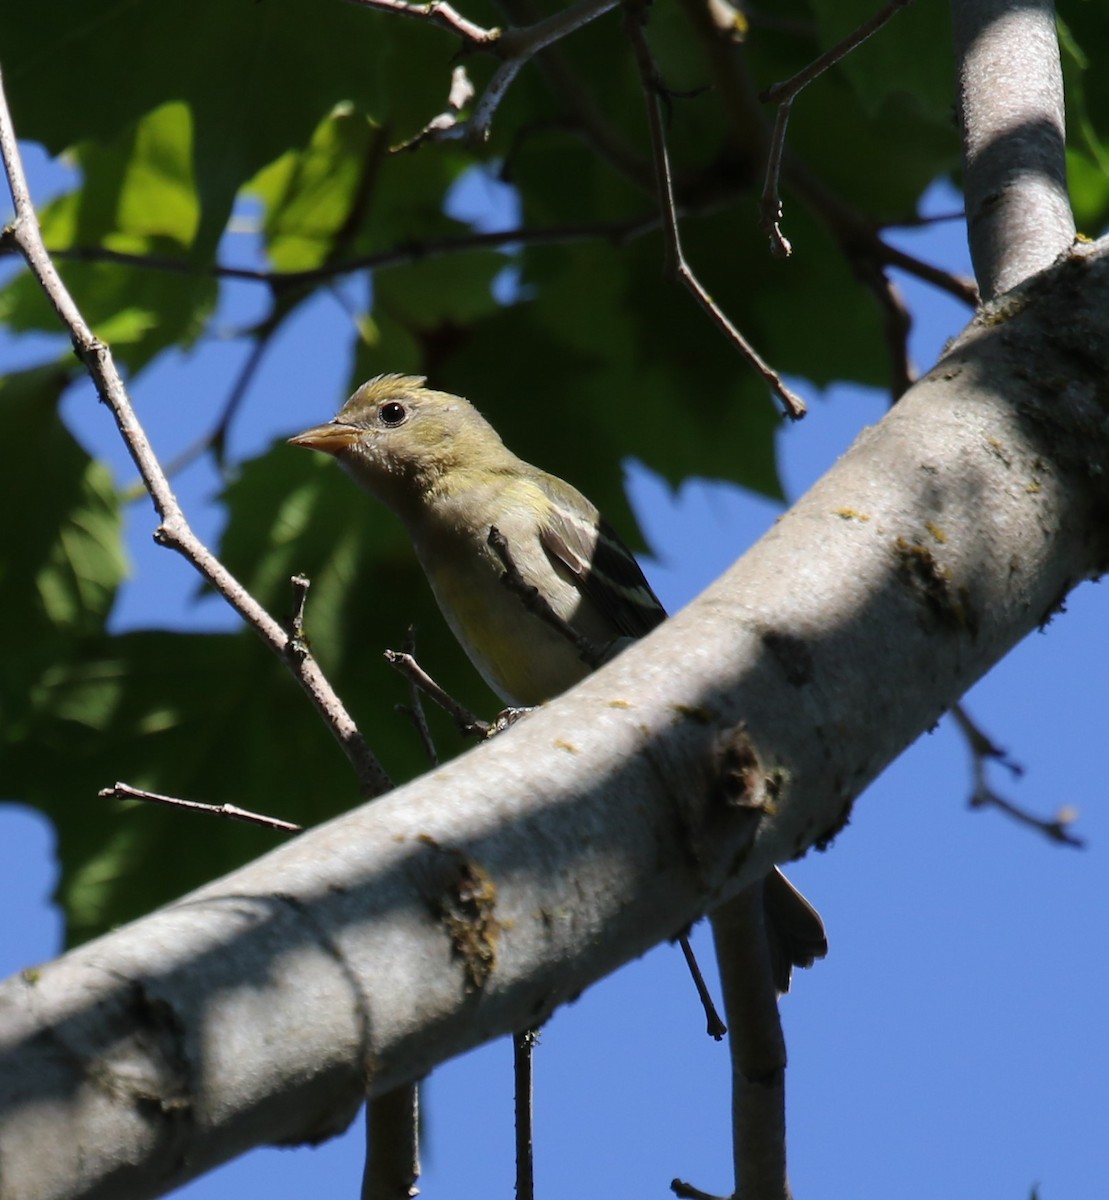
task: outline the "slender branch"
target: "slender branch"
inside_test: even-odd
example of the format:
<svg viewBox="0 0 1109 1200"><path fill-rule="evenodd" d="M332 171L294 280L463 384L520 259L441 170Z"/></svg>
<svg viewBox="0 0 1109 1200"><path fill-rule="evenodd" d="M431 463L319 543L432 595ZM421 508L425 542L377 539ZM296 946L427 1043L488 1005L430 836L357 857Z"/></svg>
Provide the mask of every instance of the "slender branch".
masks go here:
<svg viewBox="0 0 1109 1200"><path fill-rule="evenodd" d="M446 0L432 0L428 3L412 3L407 0L348 0L352 3L393 14L409 16L442 28L457 35L467 43L468 48L478 49L494 46L503 34L498 27L484 28L464 17Z"/></svg>
<svg viewBox="0 0 1109 1200"><path fill-rule="evenodd" d="M979 299L975 283L930 265L883 243L872 220L838 195L810 170L804 161L783 152L780 171L802 203L828 230L853 264L869 258L883 265L893 265L926 281L975 308ZM712 75L713 84L736 137L742 145L770 147L764 110L760 103L744 57L735 53L732 44L722 39L702 0L681 0L683 9L699 37Z"/></svg>
<svg viewBox="0 0 1109 1200"><path fill-rule="evenodd" d="M421 682L409 673L410 702L406 705L397 705L398 709L412 721L430 763L433 767L439 765L440 758L431 733L423 706ZM421 671L415 659L415 627L410 625L406 633L403 656L417 672ZM395 653L390 651L387 656Z"/></svg>
<svg viewBox="0 0 1109 1200"><path fill-rule="evenodd" d="M760 883L738 894L710 914L730 1033L728 1042L732 1065L734 1186L733 1200L789 1200L790 1192L786 1175L785 1122L785 1082L786 1050L780 1020L763 904L764 889ZM670 1186L677 1196L704 1200L708 1195L685 1181L674 1180Z"/></svg>
<svg viewBox="0 0 1109 1200"><path fill-rule="evenodd" d="M554 44L537 61L537 70L546 80L552 95L568 114L567 119L561 123L580 135L597 154L623 178L646 194L653 194L654 185L652 164L621 136L598 105L576 65L568 59L560 46ZM538 19L532 0L500 0L500 8L508 13L516 24L533 23ZM518 133L513 145L517 148L522 134ZM506 157L506 162L518 151L514 148Z"/></svg>
<svg viewBox="0 0 1109 1200"><path fill-rule="evenodd" d="M782 206L780 195L780 177L789 118L793 102L801 90L874 34L912 0L890 0L881 10L793 76L766 89L760 97L763 101L778 104L768 156L766 176L760 204L761 223L770 238L773 254L787 257L793 250L780 229Z"/></svg>
<svg viewBox="0 0 1109 1200"><path fill-rule="evenodd" d="M291 576L290 583L293 593L293 609L288 622L290 641L289 653L307 652L307 637L305 627L305 614L308 594L311 584L310 578L301 574Z"/></svg>
<svg viewBox="0 0 1109 1200"><path fill-rule="evenodd" d="M761 94L761 99L770 103L780 103L792 98L832 66L840 61L880 29L901 9L907 7L911 0L890 0L885 6L845 37L791 77L770 86Z"/></svg>
<svg viewBox="0 0 1109 1200"><path fill-rule="evenodd" d="M479 144L488 139L494 116L507 91L525 65L540 51L595 20L618 5L621 0L582 0L527 25L503 30L497 28L485 29L465 19L450 4L416 4L403 0L352 0L366 6L430 21L457 34L465 41L467 50L492 50L503 60L482 93L469 119L460 120L460 111L470 95L457 104L453 97L462 95L452 86L452 100L448 111L432 119L418 134L402 143L396 149L411 149L423 142L463 139Z"/></svg>
<svg viewBox="0 0 1109 1200"><path fill-rule="evenodd" d="M645 21L651 0L625 0L625 28L634 52L646 103L654 159L659 200L667 242L667 270L689 290L710 318L756 370L782 402L785 414L796 421L807 412L805 402L785 385L781 378L762 358L712 299L686 261L682 248L667 145L660 105L660 95L664 90L645 35Z"/></svg>
<svg viewBox="0 0 1109 1200"><path fill-rule="evenodd" d="M1073 244L1075 228L1066 185L1064 94L1053 0L952 0L952 17L958 79L958 108L963 140L963 172L971 256L984 300L999 295L1050 264Z"/></svg>
<svg viewBox="0 0 1109 1200"><path fill-rule="evenodd" d="M421 1172L420 1151L420 1096L418 1083L404 1084L381 1096L368 1095L366 1109L366 1146L361 1195L361 1200L409 1200L420 1192L417 1183ZM413 719L432 767L439 764L439 756L425 719L417 684L411 683L412 700L410 706L397 706ZM415 653L415 626L408 626L404 648L409 658Z"/></svg>
<svg viewBox="0 0 1109 1200"><path fill-rule="evenodd" d="M392 147L390 152L395 153L415 149L426 140L443 140L451 130L459 130L464 124L462 113L476 92L463 65L458 65L453 69L446 110L434 117L415 135Z"/></svg>
<svg viewBox="0 0 1109 1200"><path fill-rule="evenodd" d="M658 229L662 224L661 216L653 212L629 220L573 224L536 229L525 227L494 231L472 232L461 236L410 242L406 245L338 261L330 261L317 267L298 271L276 272L263 269L215 264L206 269L212 277L259 283L281 292L368 270L378 270L417 263L441 255L520 245L561 245L601 239L620 247ZM84 262L111 262L140 269L158 270L187 275L195 273L196 267L187 261L163 256L132 254L98 246L59 248L49 252L55 259Z"/></svg>
<svg viewBox="0 0 1109 1200"><path fill-rule="evenodd" d="M977 307L980 298L978 288L974 280L948 271L921 260L895 247L873 234L868 252L880 263L899 268L906 273L921 279L946 292L972 309Z"/></svg>
<svg viewBox="0 0 1109 1200"><path fill-rule="evenodd" d="M712 998L687 935L682 935L679 940L680 947L706 1015L707 1025L707 1033L715 1040L719 1041L728 1033L727 1027L717 1012Z"/></svg>
<svg viewBox="0 0 1109 1200"><path fill-rule="evenodd" d="M780 179L786 136L793 100L791 95L778 106L768 152L766 175L760 199L760 226L769 238L771 252L777 257L789 257L792 253L792 246L781 230L783 208L780 193Z"/></svg>
<svg viewBox="0 0 1109 1200"><path fill-rule="evenodd" d="M487 141L496 109L519 72L535 54L581 28L617 6L620 0L579 0L568 8L560 10L526 28L516 28L505 32L501 40L501 49L510 52L486 87L468 124L468 136L479 142Z"/></svg>
<svg viewBox="0 0 1109 1200"><path fill-rule="evenodd" d="M786 1173L785 1081L786 1051L775 988L763 906L764 888L758 884L739 894L710 914L728 1020L733 1082L733 1149L736 1174L735 1200L789 1200L790 1194Z"/></svg>
<svg viewBox="0 0 1109 1200"><path fill-rule="evenodd" d="M99 798L142 801L182 810L202 812L268 828L277 831L293 833L302 832L303 826L263 814L256 813L231 804L212 804L184 799L133 787L123 782L117 782L112 786L101 789L97 794Z"/></svg>
<svg viewBox="0 0 1109 1200"><path fill-rule="evenodd" d="M414 1084L405 1084L368 1101L365 1114L366 1134L366 1152L361 1190L361 1200L406 1200L419 1194L416 1184L421 1168L419 1153L419 1087Z"/></svg>
<svg viewBox="0 0 1109 1200"><path fill-rule="evenodd" d="M387 650L383 651L386 662L397 670L450 716L461 734L484 739L489 735L493 727L479 718L452 698L418 663L411 653Z"/></svg>
<svg viewBox="0 0 1109 1200"><path fill-rule="evenodd" d="M156 541L181 553L220 593L278 656L285 660L351 761L363 796L378 795L390 786L388 777L358 731L355 724L305 646L292 651L290 639L279 623L262 607L192 531L137 416L107 346L92 333L57 272L43 244L0 75L0 148L17 216L5 232L6 241L16 244L71 337L78 357L86 366L102 400L111 412L133 460L149 492L161 522L154 535Z"/></svg>
<svg viewBox="0 0 1109 1200"><path fill-rule="evenodd" d="M516 1176L515 1194L516 1200L535 1200L533 1142L534 1119L533 1102L533 1066L534 1050L539 1040L539 1030L530 1029L513 1036L515 1092Z"/></svg>
<svg viewBox="0 0 1109 1200"><path fill-rule="evenodd" d="M976 724L962 704L955 704L949 711L966 740L971 757L973 788L968 804L972 808L995 807L1020 823L1041 833L1050 840L1077 848L1084 848L1084 839L1072 833L1069 828L1077 818L1077 811L1069 806L1062 808L1053 819L1037 817L1005 798L992 787L987 779L988 765L991 761L1005 766L1014 777L1023 775L1023 768L999 746Z"/></svg>
<svg viewBox="0 0 1109 1200"><path fill-rule="evenodd" d="M226 444L231 426L260 367L280 323L271 316L255 334L254 341L246 358L234 380L216 424L168 460L164 468L165 475L171 479L210 451L214 453L215 463L221 468L226 469ZM135 499L145 488L140 482L124 490L126 500Z"/></svg>
<svg viewBox="0 0 1109 1200"><path fill-rule="evenodd" d="M916 380L917 372L910 358L908 341L912 325L912 317L897 288L882 269L869 258L856 263L856 275L875 298L882 312L885 338L891 366L890 390L892 400L896 401Z"/></svg>

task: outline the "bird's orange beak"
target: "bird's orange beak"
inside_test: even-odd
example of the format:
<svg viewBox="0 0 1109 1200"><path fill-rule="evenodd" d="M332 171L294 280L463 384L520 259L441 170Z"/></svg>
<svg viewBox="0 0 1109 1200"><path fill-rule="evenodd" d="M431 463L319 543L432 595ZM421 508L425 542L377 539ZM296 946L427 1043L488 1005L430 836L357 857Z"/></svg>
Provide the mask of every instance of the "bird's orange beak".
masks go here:
<svg viewBox="0 0 1109 1200"><path fill-rule="evenodd" d="M353 426L333 421L310 429L288 439L289 444L304 447L333 455L337 455L349 448L357 442L360 431Z"/></svg>

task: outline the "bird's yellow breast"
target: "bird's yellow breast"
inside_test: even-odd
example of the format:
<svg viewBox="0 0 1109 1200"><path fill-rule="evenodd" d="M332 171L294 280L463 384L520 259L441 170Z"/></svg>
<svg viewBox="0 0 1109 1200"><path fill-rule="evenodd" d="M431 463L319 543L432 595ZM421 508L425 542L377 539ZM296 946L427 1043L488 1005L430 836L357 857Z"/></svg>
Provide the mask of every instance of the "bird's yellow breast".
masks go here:
<svg viewBox="0 0 1109 1200"><path fill-rule="evenodd" d="M516 706L532 706L553 698L590 672L572 643L527 608L523 600L503 582L503 568L490 551L484 548L485 552L446 564L441 559L425 569L440 609L477 670L503 701Z"/></svg>

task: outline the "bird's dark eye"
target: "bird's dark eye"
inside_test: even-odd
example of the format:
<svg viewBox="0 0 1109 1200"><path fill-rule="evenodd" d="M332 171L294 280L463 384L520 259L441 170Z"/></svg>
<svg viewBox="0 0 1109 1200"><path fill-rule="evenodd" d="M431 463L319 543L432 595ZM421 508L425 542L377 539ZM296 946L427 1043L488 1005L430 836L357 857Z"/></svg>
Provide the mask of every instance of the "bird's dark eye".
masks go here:
<svg viewBox="0 0 1109 1200"><path fill-rule="evenodd" d="M403 403L393 400L380 405L379 413L382 424L391 427L399 426L407 418L408 410Z"/></svg>

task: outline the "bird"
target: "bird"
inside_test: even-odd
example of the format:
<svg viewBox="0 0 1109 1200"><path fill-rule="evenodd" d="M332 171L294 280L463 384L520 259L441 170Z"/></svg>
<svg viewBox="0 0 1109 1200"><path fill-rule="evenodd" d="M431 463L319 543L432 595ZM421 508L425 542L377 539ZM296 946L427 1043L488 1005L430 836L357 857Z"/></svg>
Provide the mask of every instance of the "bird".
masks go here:
<svg viewBox="0 0 1109 1200"><path fill-rule="evenodd" d="M289 438L290 444L332 455L360 487L400 517L445 620L477 670L504 704L523 709L547 702L585 677L606 657L663 623L667 615L629 548L595 506L574 486L524 461L507 448L496 430L467 399L427 387L424 377L384 373L360 386L332 420ZM815 909L775 867L765 878L763 902L775 982L780 993L789 990L792 966L809 966L828 952L824 925Z"/></svg>

